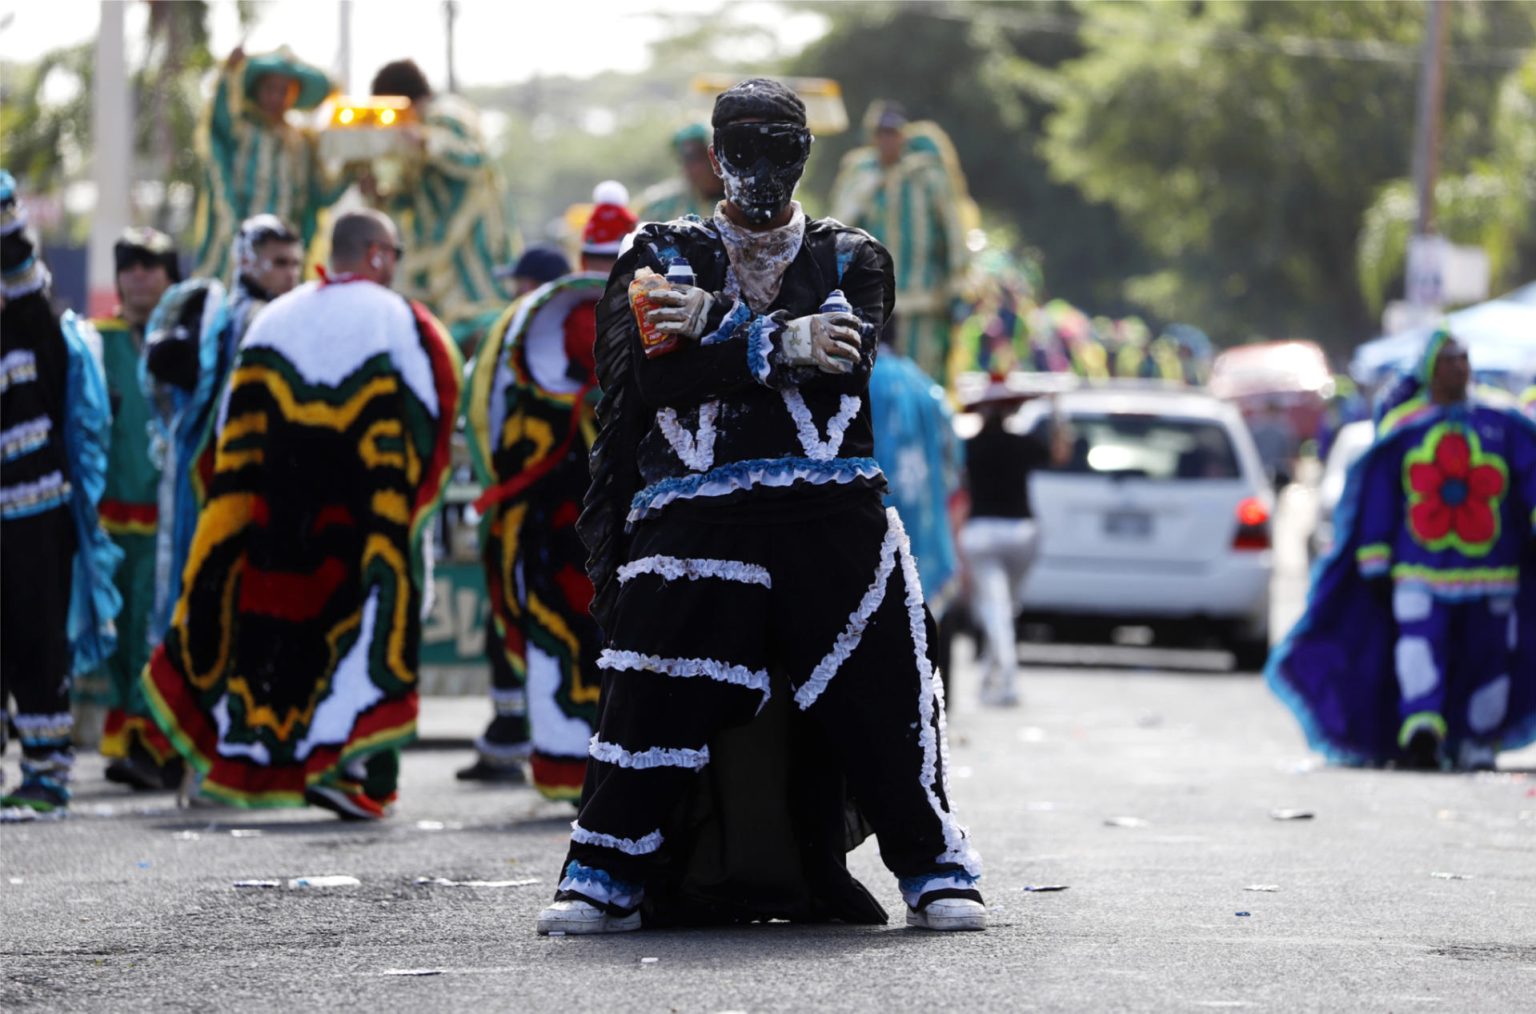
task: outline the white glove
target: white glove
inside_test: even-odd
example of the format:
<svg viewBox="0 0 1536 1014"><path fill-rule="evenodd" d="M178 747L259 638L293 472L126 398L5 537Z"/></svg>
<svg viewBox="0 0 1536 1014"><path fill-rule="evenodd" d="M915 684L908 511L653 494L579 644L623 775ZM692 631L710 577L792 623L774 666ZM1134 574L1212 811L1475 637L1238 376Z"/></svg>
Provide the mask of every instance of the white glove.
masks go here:
<svg viewBox="0 0 1536 1014"><path fill-rule="evenodd" d="M713 297L705 289L691 286L686 288L658 288L647 295L650 302L657 305L647 313L647 322L653 324L659 333L678 336L697 341L703 334L706 321L713 303Z"/></svg>
<svg viewBox="0 0 1536 1014"><path fill-rule="evenodd" d="M826 373L843 374L850 372L861 356L860 320L852 313L813 314L787 322L781 345L783 360L791 366L814 366Z"/></svg>

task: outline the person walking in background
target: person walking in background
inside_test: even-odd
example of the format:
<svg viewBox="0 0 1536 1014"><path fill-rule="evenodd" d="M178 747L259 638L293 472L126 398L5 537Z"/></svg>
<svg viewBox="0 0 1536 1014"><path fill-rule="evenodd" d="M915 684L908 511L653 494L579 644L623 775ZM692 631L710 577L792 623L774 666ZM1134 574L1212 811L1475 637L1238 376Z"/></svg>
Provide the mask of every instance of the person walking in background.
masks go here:
<svg viewBox="0 0 1536 1014"><path fill-rule="evenodd" d="M57 318L48 303L49 272L39 257L11 173L0 169L0 545L0 626L5 640L0 656L0 755L13 724L21 740L21 784L0 799L0 805L47 813L67 808L73 759L70 679L97 666L115 649L119 596L111 578L122 554L100 527L96 513L106 471L110 410L94 337L70 311Z"/></svg>
<svg viewBox="0 0 1536 1014"><path fill-rule="evenodd" d="M119 305L116 317L91 321L101 338L104 370L112 413L112 430L105 490L99 506L102 525L125 554L115 578L122 599L117 650L107 661L100 678L90 678L80 690L83 699L105 703L107 709L100 750L109 760L105 774L108 780L135 789L158 789L179 786L184 770L176 751L154 723L139 687L139 675L148 659L156 591L155 549L159 510L160 463L152 452L153 408L139 377L147 323L167 290L182 279L178 255L169 237L150 228L131 228L115 243L114 254Z"/></svg>
<svg viewBox="0 0 1536 1014"><path fill-rule="evenodd" d="M500 174L483 138L477 111L460 97L434 93L417 64L408 59L385 64L375 75L371 88L373 95L408 98L415 117L401 128L415 141L416 153L408 162L403 180L390 193L381 193L372 176L364 176L361 187L371 203L401 224L407 252L396 285L407 298L423 303L443 321L462 350L469 351L506 306L510 296L498 278L496 268L511 261L516 239L509 229Z"/></svg>
<svg viewBox="0 0 1536 1014"><path fill-rule="evenodd" d="M331 271L269 304L244 337L221 411L215 465L169 630L144 674L143 684L157 722L201 776L200 794L213 800L250 807L317 805L348 819L380 819L396 795L400 747L415 734L423 596L431 586L430 523L446 481L462 371L453 341L425 309L388 289L400 257L398 233L388 218L374 210L339 215L331 235Z"/></svg>
<svg viewBox="0 0 1536 1014"><path fill-rule="evenodd" d="M350 184L348 179L330 176L323 167L313 133L288 121L289 112L315 110L335 89L325 72L300 60L286 48L250 57L237 47L224 63L198 129L197 151L204 164L204 184L198 198L194 224L196 246L194 276L216 279L228 287L232 282L234 240L242 222L259 214L271 214L296 225L302 245L307 249L317 229L319 213L337 202Z"/></svg>
<svg viewBox="0 0 1536 1014"><path fill-rule="evenodd" d="M965 441L965 487L969 503L969 516L962 527L959 540L970 583L970 608L982 635L983 674L982 703L1007 707L1020 704L1015 684L1018 665L1016 623L1021 589L1037 554L1040 535L1031 504L1029 484L1033 471L1066 464L1072 444L1064 425L1054 418L1045 437L1010 430L1009 421L1027 395L1014 391L1001 380L994 380L970 409L981 415L981 430Z"/></svg>
<svg viewBox="0 0 1536 1014"><path fill-rule="evenodd" d="M1470 368L1465 348L1443 327L1428 340L1418 371L1395 386L1381 406L1377 440L1352 468L1336 516L1336 546L1315 573L1306 612L1269 661L1268 684L1296 715L1314 749L1343 764L1391 764L1417 769L1492 769L1498 750L1516 749L1536 738L1536 424L1513 409L1494 407L1469 397Z"/></svg>
<svg viewBox="0 0 1536 1014"><path fill-rule="evenodd" d="M717 204L724 196L723 182L713 171L709 158L710 131L706 124L690 124L677 131L672 137L672 145L681 169L681 175L652 186L641 194L637 218L642 222L667 222L691 214L707 219L713 215Z"/></svg>
<svg viewBox="0 0 1536 1014"><path fill-rule="evenodd" d="M896 343L926 374L946 388L950 385L953 320L952 301L958 296L969 257L964 223L971 206L962 170L947 135L932 121L912 122L899 102L874 102L864 122L873 146L856 149L844 157L830 198L831 218L868 231L892 253L897 285L896 311L901 327Z"/></svg>
<svg viewBox="0 0 1536 1014"><path fill-rule="evenodd" d="M481 540L493 620L488 636L494 717L476 744L477 762L457 774L461 780L521 782L521 762L529 760L533 784L544 797L575 802L580 795L599 692L597 657L601 636L590 612L592 589L584 569L586 552L574 527L590 480L588 455L596 427L593 409L597 396L593 354L596 331L595 309L624 238L636 225L623 186L611 181L598 186L583 237L582 271L550 281L513 304L478 348L466 413L471 454L485 492L475 505L482 515Z"/></svg>
<svg viewBox="0 0 1536 1014"><path fill-rule="evenodd" d="M213 472L217 411L240 343L258 313L272 300L296 288L302 274L304 251L295 228L272 215L264 214L245 220L235 241L236 284L230 299L217 279L197 278L176 284L162 298L148 324L143 372L152 382L156 432L154 449L161 464L156 542L155 602L150 632L151 644L162 639L181 588L182 571Z"/></svg>

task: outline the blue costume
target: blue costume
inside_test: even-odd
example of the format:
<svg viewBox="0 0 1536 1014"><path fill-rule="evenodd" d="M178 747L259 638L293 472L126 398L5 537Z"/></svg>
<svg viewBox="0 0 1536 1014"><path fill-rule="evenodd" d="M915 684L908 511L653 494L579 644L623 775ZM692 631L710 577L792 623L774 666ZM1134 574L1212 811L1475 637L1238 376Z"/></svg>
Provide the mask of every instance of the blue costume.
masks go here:
<svg viewBox="0 0 1536 1014"><path fill-rule="evenodd" d="M890 484L884 502L897 510L905 525L916 556L921 584L931 611L941 614L958 569L957 553L947 510L949 498L957 490L962 451L953 429L952 415L941 388L911 360L886 346L876 360L870 376L869 392L875 441L874 456Z"/></svg>
<svg viewBox="0 0 1536 1014"><path fill-rule="evenodd" d="M161 465L155 553L155 601L150 626L150 642L158 645L170 622L170 613L180 595L182 572L188 556L211 469L215 419L238 339L223 286L217 280L201 278L180 282L167 291L148 322L145 353L140 362L140 383L154 408L152 454Z"/></svg>
<svg viewBox="0 0 1536 1014"><path fill-rule="evenodd" d="M1414 737L1426 732L1441 744L1441 756L1463 767L1491 767L1495 749L1515 749L1536 738L1536 423L1515 413L1470 401L1438 406L1428 396L1430 373L1449 336L1440 330L1430 339L1417 374L1399 386L1381 419L1377 441L1351 469L1334 523L1340 539L1314 572L1307 611L1267 666L1268 685L1297 713L1312 747L1343 764L1377 764L1406 760Z"/></svg>

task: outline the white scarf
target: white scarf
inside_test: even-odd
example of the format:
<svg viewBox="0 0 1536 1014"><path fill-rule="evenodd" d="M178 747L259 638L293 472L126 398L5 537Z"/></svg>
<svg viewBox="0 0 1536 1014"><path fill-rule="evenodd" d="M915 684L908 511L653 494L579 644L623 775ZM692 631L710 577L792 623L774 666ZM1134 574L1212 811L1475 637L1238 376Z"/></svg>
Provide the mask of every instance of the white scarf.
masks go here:
<svg viewBox="0 0 1536 1014"><path fill-rule="evenodd" d="M792 217L784 226L769 231L750 231L735 224L724 215L722 201L717 207L712 220L727 251L730 266L725 287L725 294L732 297L743 295L750 308L759 313L765 313L779 295L784 272L798 254L803 242L806 221L801 205L791 201Z"/></svg>

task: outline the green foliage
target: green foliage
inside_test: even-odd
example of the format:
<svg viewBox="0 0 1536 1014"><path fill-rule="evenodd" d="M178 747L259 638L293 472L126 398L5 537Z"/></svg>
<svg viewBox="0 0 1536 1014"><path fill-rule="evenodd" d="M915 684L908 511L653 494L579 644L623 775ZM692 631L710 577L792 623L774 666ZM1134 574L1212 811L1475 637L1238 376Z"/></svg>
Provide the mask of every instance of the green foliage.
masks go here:
<svg viewBox="0 0 1536 1014"><path fill-rule="evenodd" d="M1127 283L1155 314L1193 318L1224 339L1291 334L1329 339L1339 348L1376 330L1354 269L1362 214L1386 182L1400 176L1409 162L1417 69L1412 57L1423 31L1423 8L1390 0L1335 4L1230 1L1221 3L1082 4L1084 56L1063 66L1045 148L1054 172L1095 200L1111 204L1161 262L1156 277ZM1465 165L1488 150L1487 118L1502 72L1494 64L1465 61L1448 74L1443 159L1446 166ZM1526 1L1491 5L1451 4L1453 52L1527 45L1536 37L1536 7Z"/></svg>
<svg viewBox="0 0 1536 1014"><path fill-rule="evenodd" d="M818 139L801 188L802 199L813 208L829 192L843 154L867 141L858 124L873 99L900 100L914 118L936 120L952 138L989 233L1015 235L1041 259L1048 292L1102 312L1121 313L1130 309L1120 279L1146 265L1140 244L1127 232L1114 208L1088 203L1076 188L1052 180L1039 145L1044 119L1054 107L1057 79L1051 70L1082 54L1072 5L1059 2L1003 3L873 2L856 4L816 3L796 5L825 14L831 30L789 63L789 73L838 79L855 128L844 136Z"/></svg>

